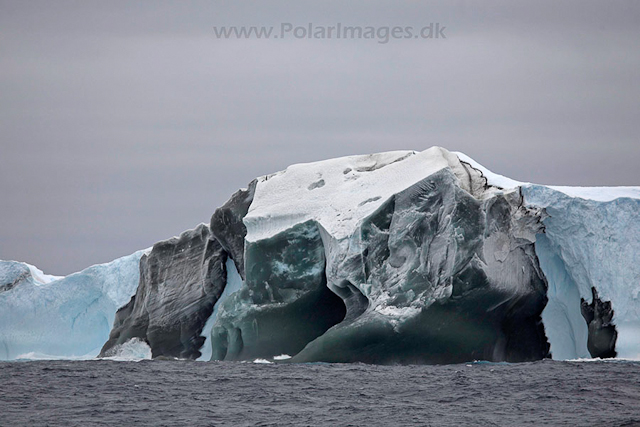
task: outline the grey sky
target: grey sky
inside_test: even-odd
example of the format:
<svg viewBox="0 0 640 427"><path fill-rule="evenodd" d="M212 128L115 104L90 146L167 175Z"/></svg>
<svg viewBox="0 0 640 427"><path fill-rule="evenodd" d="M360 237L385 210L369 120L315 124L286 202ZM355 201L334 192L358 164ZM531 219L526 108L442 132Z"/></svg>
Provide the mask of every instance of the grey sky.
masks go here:
<svg viewBox="0 0 640 427"><path fill-rule="evenodd" d="M200 1L182 2L0 1L0 258L31 262L50 274L65 274L122 256L207 221L216 207L256 176L284 169L289 164L346 155L401 149L423 150L435 144L463 152L494 171L519 180L564 185L640 185L637 163L640 159L640 5L637 1L492 2L462 1L316 1L310 2ZM422 26L437 21L446 27L446 40L392 40L384 45L371 40L223 40L214 38L213 26L275 26L285 22L300 25Z"/></svg>

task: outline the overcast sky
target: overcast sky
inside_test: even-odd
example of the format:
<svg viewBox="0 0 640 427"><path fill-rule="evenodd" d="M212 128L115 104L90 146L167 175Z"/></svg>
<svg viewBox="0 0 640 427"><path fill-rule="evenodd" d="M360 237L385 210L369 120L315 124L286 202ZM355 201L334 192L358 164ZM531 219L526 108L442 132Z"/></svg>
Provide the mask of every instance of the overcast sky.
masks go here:
<svg viewBox="0 0 640 427"><path fill-rule="evenodd" d="M208 221L215 208L256 176L280 170L291 164L339 156L402 149L422 150L434 145L464 152L493 171L519 180L563 185L640 185L640 1L515 2L511 1L257 1L0 1L0 258L27 261L52 274L65 274L122 256ZM282 24L328 26L421 27L438 22L446 39L339 40L331 39L221 39L215 37L214 26L272 26L279 32Z"/></svg>

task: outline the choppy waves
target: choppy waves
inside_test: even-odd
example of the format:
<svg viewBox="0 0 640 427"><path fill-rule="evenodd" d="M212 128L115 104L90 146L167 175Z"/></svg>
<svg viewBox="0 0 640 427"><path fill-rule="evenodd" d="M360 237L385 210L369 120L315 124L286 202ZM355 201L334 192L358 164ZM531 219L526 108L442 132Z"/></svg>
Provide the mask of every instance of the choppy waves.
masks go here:
<svg viewBox="0 0 640 427"><path fill-rule="evenodd" d="M173 426L212 425L252 426L257 425L422 425L445 426L508 425L640 425L640 363L619 361L582 363L549 361L517 364L480 363L440 366L379 366L360 364L302 364L163 361L115 362L108 360L87 361L44 361L0 363L0 426L27 425L71 426L80 425L169 425Z"/></svg>

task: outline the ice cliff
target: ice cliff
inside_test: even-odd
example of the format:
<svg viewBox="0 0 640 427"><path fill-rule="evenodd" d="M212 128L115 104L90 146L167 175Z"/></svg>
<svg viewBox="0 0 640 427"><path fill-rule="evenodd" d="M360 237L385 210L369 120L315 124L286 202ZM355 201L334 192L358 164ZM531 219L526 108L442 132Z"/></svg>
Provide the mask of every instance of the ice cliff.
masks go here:
<svg viewBox="0 0 640 427"><path fill-rule="evenodd" d="M435 147L423 152L406 151L347 157L291 166L287 170L256 179L214 212L210 222L136 254L62 278L47 277L29 265L12 262L0 262L0 359L12 359L38 352L63 357L96 355L115 356L128 342L147 342L153 357L225 360L250 360L288 354L292 362L448 363L474 360L521 361L545 358L611 357L640 358L640 187L594 188L551 187L520 183L492 173L464 155Z"/></svg>
<svg viewBox="0 0 640 427"><path fill-rule="evenodd" d="M136 292L139 281L139 260L145 251L139 251L133 254L102 265L96 265L65 277L47 276L34 267L24 263L9 261L0 261L0 360L9 360L19 358L88 358L97 356L102 346L107 339L114 321L116 310L125 304Z"/></svg>

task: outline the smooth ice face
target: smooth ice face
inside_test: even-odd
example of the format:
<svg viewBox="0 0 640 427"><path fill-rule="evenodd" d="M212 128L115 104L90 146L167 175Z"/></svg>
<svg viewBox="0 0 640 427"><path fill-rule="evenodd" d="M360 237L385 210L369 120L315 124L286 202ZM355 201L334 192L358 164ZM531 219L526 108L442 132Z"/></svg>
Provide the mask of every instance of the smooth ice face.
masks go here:
<svg viewBox="0 0 640 427"><path fill-rule="evenodd" d="M555 251L546 234L537 237L535 248L542 269L548 282L548 291L547 295L549 300L542 314L545 330L551 345L551 352L554 359L563 360L590 357L587 347L588 332L586 323L581 313L581 297L580 290L567 269L565 263Z"/></svg>
<svg viewBox="0 0 640 427"><path fill-rule="evenodd" d="M590 192L583 188L574 192L572 188L562 187L563 192L544 186L526 185L522 189L527 204L544 208L548 216L544 221L545 237L536 247L542 268L549 282L549 304L543 315L551 343L551 350L555 358L570 358L585 357L586 349L585 323L580 312L580 297L589 302L593 299L591 288L596 288L601 300L611 302L614 313L613 321L618 331L616 349L620 358L640 358L640 199L628 197L612 197L621 195L632 196L637 192L630 188L612 189L610 198L600 188ZM572 197L568 193L593 198L597 200Z"/></svg>
<svg viewBox="0 0 640 427"><path fill-rule="evenodd" d="M114 318L116 310L127 302L135 292L139 278L139 260L145 251L139 251L131 255L105 264L94 266L60 279L39 273L34 276L30 267L26 264L11 262L0 262L0 359L9 360L36 354L38 358L63 357L91 357L96 355L108 337ZM1 286L10 282L14 286Z"/></svg>
<svg viewBox="0 0 640 427"><path fill-rule="evenodd" d="M223 292L215 304L213 312L207 321L203 329L202 334L205 338L205 342L200 350L202 354L197 360L202 361L207 361L211 360L212 352L212 348L211 335L213 327L217 320L220 308L230 296L239 291L243 284L243 282L232 259L228 258L226 262L227 277L227 281Z"/></svg>

